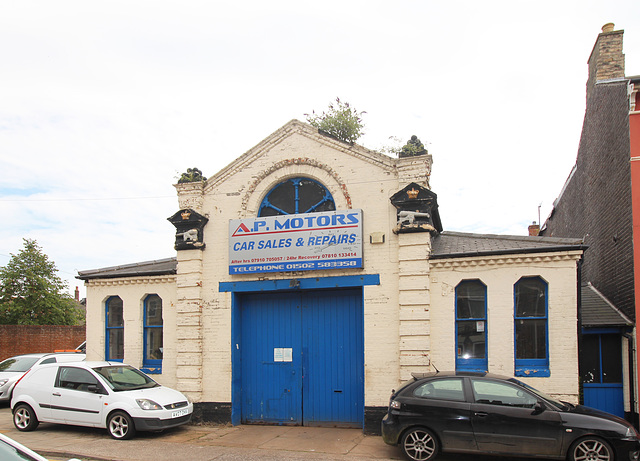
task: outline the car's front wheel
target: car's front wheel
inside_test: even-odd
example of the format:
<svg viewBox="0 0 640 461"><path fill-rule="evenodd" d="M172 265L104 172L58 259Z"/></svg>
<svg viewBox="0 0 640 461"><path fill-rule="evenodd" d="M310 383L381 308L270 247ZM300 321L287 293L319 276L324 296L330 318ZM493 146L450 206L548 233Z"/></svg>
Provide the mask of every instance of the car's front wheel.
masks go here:
<svg viewBox="0 0 640 461"><path fill-rule="evenodd" d="M14 425L18 430L23 431L32 431L37 428L39 422L34 411L30 405L26 404L19 404L14 408L13 415L13 421Z"/></svg>
<svg viewBox="0 0 640 461"><path fill-rule="evenodd" d="M123 440L131 439L135 434L136 430L133 421L129 415L125 412L117 411L110 415L107 422L107 428L109 433L114 439Z"/></svg>
<svg viewBox="0 0 640 461"><path fill-rule="evenodd" d="M432 432L425 428L418 427L411 429L404 434L401 441L401 447L404 454L412 461L426 461L434 459L437 456L439 448L439 443L436 437Z"/></svg>
<svg viewBox="0 0 640 461"><path fill-rule="evenodd" d="M591 461L613 461L614 455L612 448L607 442L602 439L595 437L586 437L576 441L570 448L569 457L569 461L582 461L586 460Z"/></svg>

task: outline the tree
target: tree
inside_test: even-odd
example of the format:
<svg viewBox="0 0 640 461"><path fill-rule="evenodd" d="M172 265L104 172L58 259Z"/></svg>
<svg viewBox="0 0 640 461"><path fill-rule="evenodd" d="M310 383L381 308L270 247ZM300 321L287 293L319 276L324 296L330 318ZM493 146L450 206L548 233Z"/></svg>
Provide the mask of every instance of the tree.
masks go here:
<svg viewBox="0 0 640 461"><path fill-rule="evenodd" d="M0 324L41 325L72 325L81 323L84 319L84 313L73 298L63 292L67 287L66 283L57 275L58 270L55 265L41 249L35 240L23 239L24 248L16 255L12 254L9 263L5 266L0 268Z"/></svg>
<svg viewBox="0 0 640 461"><path fill-rule="evenodd" d="M320 116L313 111L312 114L304 114L307 118L308 123L322 131L342 141L352 143L362 136L364 127L361 116L364 112L359 112L354 108L350 106L348 102L343 102L336 98L336 104L330 103L328 113L323 112Z"/></svg>

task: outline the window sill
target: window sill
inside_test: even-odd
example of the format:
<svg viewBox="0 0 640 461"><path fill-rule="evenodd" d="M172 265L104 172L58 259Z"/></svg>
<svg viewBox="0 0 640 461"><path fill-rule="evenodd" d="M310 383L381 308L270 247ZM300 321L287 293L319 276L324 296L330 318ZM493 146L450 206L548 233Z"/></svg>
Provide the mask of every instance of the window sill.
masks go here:
<svg viewBox="0 0 640 461"><path fill-rule="evenodd" d="M140 368L140 370L147 374L162 374L162 367L144 367Z"/></svg>
<svg viewBox="0 0 640 461"><path fill-rule="evenodd" d="M547 367L537 367L517 367L515 370L515 377L550 377L550 369Z"/></svg>

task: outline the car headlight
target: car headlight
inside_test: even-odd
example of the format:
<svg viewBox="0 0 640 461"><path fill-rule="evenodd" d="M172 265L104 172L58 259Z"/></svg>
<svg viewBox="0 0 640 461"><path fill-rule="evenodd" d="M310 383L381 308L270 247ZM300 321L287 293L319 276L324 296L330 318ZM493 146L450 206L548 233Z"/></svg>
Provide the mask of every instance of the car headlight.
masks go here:
<svg viewBox="0 0 640 461"><path fill-rule="evenodd" d="M136 399L137 404L139 405L141 409L146 410L160 410L164 408L152 400L146 399Z"/></svg>
<svg viewBox="0 0 640 461"><path fill-rule="evenodd" d="M1 379L0 382L0 387L4 386L9 380L7 379Z"/></svg>
<svg viewBox="0 0 640 461"><path fill-rule="evenodd" d="M396 409L400 409L401 407L401 403L395 400L394 400L390 402L390 408Z"/></svg>
<svg viewBox="0 0 640 461"><path fill-rule="evenodd" d="M634 427L629 426L626 431L625 438L639 438L639 434L638 433Z"/></svg>

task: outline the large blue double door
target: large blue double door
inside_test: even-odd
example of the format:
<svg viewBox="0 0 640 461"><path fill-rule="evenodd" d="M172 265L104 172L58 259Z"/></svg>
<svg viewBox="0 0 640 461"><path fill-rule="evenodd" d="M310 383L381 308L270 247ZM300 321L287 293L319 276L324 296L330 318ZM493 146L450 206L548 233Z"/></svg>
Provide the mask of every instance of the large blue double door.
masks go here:
<svg viewBox="0 0 640 461"><path fill-rule="evenodd" d="M362 427L364 415L364 349L362 289L346 289L345 290L281 292L246 294L240 296L241 344L240 348L241 372L241 421L247 423Z"/></svg>

